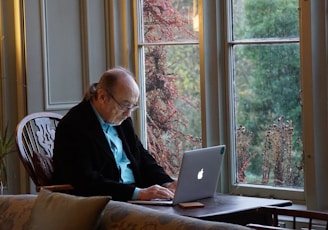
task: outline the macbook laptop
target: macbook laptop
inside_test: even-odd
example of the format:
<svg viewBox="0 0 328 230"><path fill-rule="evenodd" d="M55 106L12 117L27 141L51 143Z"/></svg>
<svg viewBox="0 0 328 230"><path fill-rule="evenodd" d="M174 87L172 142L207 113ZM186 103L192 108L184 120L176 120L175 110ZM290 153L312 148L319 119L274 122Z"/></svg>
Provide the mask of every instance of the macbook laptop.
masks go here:
<svg viewBox="0 0 328 230"><path fill-rule="evenodd" d="M178 177L177 185L174 196L173 200L164 200L158 199L146 201L140 200L136 200L130 201L128 202L138 204L161 205L175 205L184 202L189 202L194 201L205 198L214 196L215 195L219 177L221 171L225 149L225 145L220 145L218 146L208 147L184 152Z"/></svg>

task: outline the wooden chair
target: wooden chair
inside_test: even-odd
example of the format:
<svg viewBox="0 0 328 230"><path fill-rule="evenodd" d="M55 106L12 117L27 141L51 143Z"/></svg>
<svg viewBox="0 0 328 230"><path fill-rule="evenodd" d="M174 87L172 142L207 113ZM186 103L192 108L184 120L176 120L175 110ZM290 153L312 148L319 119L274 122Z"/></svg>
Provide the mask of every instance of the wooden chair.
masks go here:
<svg viewBox="0 0 328 230"><path fill-rule="evenodd" d="M302 230L304 227L308 227L303 229L313 229L314 224L318 224L325 227L325 229L328 229L328 213L324 212L305 210L298 210L285 207L265 206L267 207L262 207L257 210L258 214L263 214L267 217L267 221L268 225L253 224L253 223L246 225L253 229L261 230L270 229L287 229L279 226L279 222L288 222L285 220L281 220L282 217L292 217L292 229L297 229L297 223L303 223L299 225L306 225L308 226L302 226ZM322 227L319 229L323 229Z"/></svg>
<svg viewBox="0 0 328 230"><path fill-rule="evenodd" d="M58 123L62 117L62 115L50 112L38 112L26 116L20 121L16 128L16 142L20 158L24 166L32 180L35 183L37 192L41 189L47 189L53 191L67 192L73 189L72 185L67 184L55 185L52 183L53 179L53 166L52 162L54 143L55 135L55 131Z"/></svg>

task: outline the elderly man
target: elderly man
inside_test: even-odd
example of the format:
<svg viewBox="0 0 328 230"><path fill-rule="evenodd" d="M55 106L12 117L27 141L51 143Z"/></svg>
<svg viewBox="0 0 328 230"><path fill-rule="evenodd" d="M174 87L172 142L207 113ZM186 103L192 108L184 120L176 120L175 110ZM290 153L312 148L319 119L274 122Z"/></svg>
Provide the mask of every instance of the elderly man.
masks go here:
<svg viewBox="0 0 328 230"><path fill-rule="evenodd" d="M55 179L57 183L71 183L74 188L74 194L86 196L101 195L110 195L115 200L148 200L156 198L167 199L173 199L176 182L166 174L162 167L157 164L155 160L143 146L136 134L133 127L131 116L131 112L138 108L139 90L132 73L118 66L105 72L98 83L92 85L81 102L69 111L60 122L56 130L54 153L54 163Z"/></svg>

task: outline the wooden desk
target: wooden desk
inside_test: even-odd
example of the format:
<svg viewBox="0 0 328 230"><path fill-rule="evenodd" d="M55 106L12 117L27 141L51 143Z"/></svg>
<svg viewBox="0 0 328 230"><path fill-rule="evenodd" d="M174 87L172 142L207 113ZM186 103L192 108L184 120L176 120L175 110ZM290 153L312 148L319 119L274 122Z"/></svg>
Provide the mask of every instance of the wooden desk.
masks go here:
<svg viewBox="0 0 328 230"><path fill-rule="evenodd" d="M262 206L287 206L292 205L292 202L288 200L283 200L251 197L230 195L221 194L217 194L215 197L198 200L205 205L203 208L192 208L188 209L180 208L178 205L174 206L167 206L145 205L143 206L150 208L162 211L169 213L192 217L209 220L216 221L220 221L245 225L248 223L254 223L265 224L265 216L260 216L256 213L256 209Z"/></svg>

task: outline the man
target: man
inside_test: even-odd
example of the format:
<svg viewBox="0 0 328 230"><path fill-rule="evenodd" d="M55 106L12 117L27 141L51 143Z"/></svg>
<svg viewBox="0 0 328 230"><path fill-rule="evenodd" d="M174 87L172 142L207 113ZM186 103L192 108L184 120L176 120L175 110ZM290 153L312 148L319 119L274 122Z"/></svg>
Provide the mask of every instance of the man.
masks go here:
<svg viewBox="0 0 328 230"><path fill-rule="evenodd" d="M131 72L125 69L120 67L108 70L102 76L98 84L92 85L82 101L68 112L61 120L56 130L53 161L54 160L55 179L57 183L69 183L74 186L74 194L87 196L98 195L110 195L115 200L125 201L133 199L148 200L156 198L169 199L173 198L176 182L170 178L143 146L136 134L133 127L131 116L131 112L138 108L139 89Z"/></svg>

